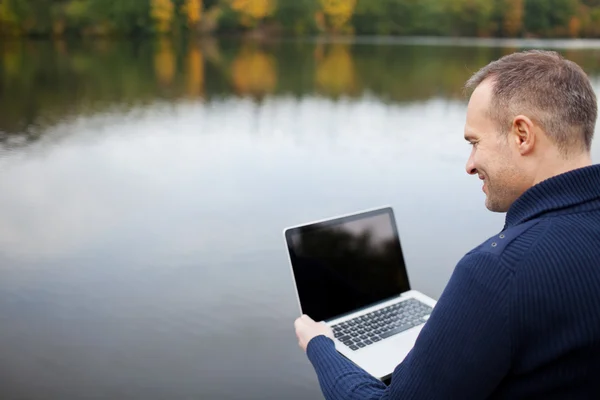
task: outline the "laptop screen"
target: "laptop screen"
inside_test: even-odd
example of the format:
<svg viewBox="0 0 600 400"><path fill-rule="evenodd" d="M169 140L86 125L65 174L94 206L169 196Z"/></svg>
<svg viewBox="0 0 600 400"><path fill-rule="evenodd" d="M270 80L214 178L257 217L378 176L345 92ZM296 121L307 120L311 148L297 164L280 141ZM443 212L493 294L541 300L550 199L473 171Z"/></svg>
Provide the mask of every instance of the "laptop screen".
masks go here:
<svg viewBox="0 0 600 400"><path fill-rule="evenodd" d="M328 320L400 294L410 288L392 209L385 208L330 220L290 229L286 233L286 238L302 312L317 321Z"/></svg>

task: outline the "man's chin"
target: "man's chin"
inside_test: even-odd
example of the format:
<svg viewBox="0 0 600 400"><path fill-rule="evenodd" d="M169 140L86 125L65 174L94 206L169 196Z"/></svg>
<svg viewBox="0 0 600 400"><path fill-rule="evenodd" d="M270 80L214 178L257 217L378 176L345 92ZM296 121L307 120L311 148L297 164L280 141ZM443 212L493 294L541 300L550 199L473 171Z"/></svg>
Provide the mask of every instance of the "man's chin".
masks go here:
<svg viewBox="0 0 600 400"><path fill-rule="evenodd" d="M488 210L492 212L503 213L507 212L507 208L502 206L502 205L497 202L490 200L489 195L486 199L485 205Z"/></svg>

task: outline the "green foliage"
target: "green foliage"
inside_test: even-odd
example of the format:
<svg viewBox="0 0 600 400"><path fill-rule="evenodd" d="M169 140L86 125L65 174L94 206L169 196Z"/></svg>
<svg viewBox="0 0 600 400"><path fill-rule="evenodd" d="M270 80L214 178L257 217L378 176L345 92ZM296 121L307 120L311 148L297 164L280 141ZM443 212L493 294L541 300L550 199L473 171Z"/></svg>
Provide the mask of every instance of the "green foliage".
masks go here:
<svg viewBox="0 0 600 400"><path fill-rule="evenodd" d="M446 32L454 36L489 36L491 32L489 32L493 15L493 2L489 0L440 0L444 7L443 11L444 19L443 21Z"/></svg>
<svg viewBox="0 0 600 400"><path fill-rule="evenodd" d="M600 37L600 29L597 24L600 7L600 0L357 0L347 27L340 32L347 34L353 32L358 35L427 35L488 37L493 36L515 37L524 36L551 37ZM0 5L0 34L8 35L19 34L39 36L60 35L110 35L133 36L161 34L184 34L189 28L184 11L184 0L160 0L157 4L152 0L1 0ZM320 32L323 22L323 2L319 0L275 0L275 10L256 24L248 24L248 18L240 18L240 14L232 9L233 0L203 0L200 20L194 30L200 32L227 33L247 31L255 29L280 32L286 35L310 35ZM156 9L158 3L174 11L161 14ZM156 21L157 15L162 15L164 20Z"/></svg>
<svg viewBox="0 0 600 400"><path fill-rule="evenodd" d="M359 0L353 22L356 27L357 32L367 34L390 35L415 35L439 34L439 22L442 16L438 0L399 0L379 1Z"/></svg>
<svg viewBox="0 0 600 400"><path fill-rule="evenodd" d="M148 1L132 0L87 0L90 4L89 11L91 15L98 16L93 19L101 25L107 24L114 33L128 35L139 35L151 32L152 27L152 23L150 15L150 4ZM105 31L100 28L91 31L101 33Z"/></svg>
<svg viewBox="0 0 600 400"><path fill-rule="evenodd" d="M277 8L275 12L275 20L278 22L285 34L303 35L310 34L317 32L314 16L314 10L316 10L318 6L318 0L297 0L291 1L279 0Z"/></svg>
<svg viewBox="0 0 600 400"><path fill-rule="evenodd" d="M571 18L576 15L577 7L577 0L525 0L525 28L530 33L542 36L553 36L553 32L560 32L563 27L565 32Z"/></svg>

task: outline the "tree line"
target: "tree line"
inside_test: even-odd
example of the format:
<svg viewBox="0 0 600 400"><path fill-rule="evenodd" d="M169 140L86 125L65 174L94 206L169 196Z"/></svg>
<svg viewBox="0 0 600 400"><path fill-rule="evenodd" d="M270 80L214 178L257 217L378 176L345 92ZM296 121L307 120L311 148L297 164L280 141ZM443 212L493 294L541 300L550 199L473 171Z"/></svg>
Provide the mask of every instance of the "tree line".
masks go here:
<svg viewBox="0 0 600 400"><path fill-rule="evenodd" d="M296 36L322 34L355 35L413 35L491 37L571 37L600 37L600 0L0 0L0 36L130 36L198 34L215 35L249 33L267 35L292 35Z"/></svg>

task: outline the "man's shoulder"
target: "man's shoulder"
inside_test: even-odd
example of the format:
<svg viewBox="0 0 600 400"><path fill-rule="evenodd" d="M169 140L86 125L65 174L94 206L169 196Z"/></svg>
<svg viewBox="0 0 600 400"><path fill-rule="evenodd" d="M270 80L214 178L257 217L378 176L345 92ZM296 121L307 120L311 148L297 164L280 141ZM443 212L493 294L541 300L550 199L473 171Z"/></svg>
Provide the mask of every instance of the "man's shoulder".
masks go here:
<svg viewBox="0 0 600 400"><path fill-rule="evenodd" d="M513 226L507 228L495 235L489 238L473 250L476 252L487 253L500 256L506 251L512 243L523 238L523 235L535 228L536 232L549 224L549 220L545 219L535 219Z"/></svg>
<svg viewBox="0 0 600 400"><path fill-rule="evenodd" d="M565 214L558 216L545 216L533 219L507 228L489 238L465 255L464 261L477 264L482 261L502 266L514 271L518 266L520 270L525 266L541 266L542 268L550 262L564 263L566 260L571 261L580 257L587 258L591 253L595 257L600 257L600 215L596 215L591 218L584 218L580 215ZM548 257L551 252L555 257Z"/></svg>
<svg viewBox="0 0 600 400"><path fill-rule="evenodd" d="M505 228L497 234L490 237L479 245L466 254L465 258L473 260L485 258L494 260L499 264L511 269L517 261L525 255L543 235L552 222L550 219L542 218L524 222L520 224Z"/></svg>

